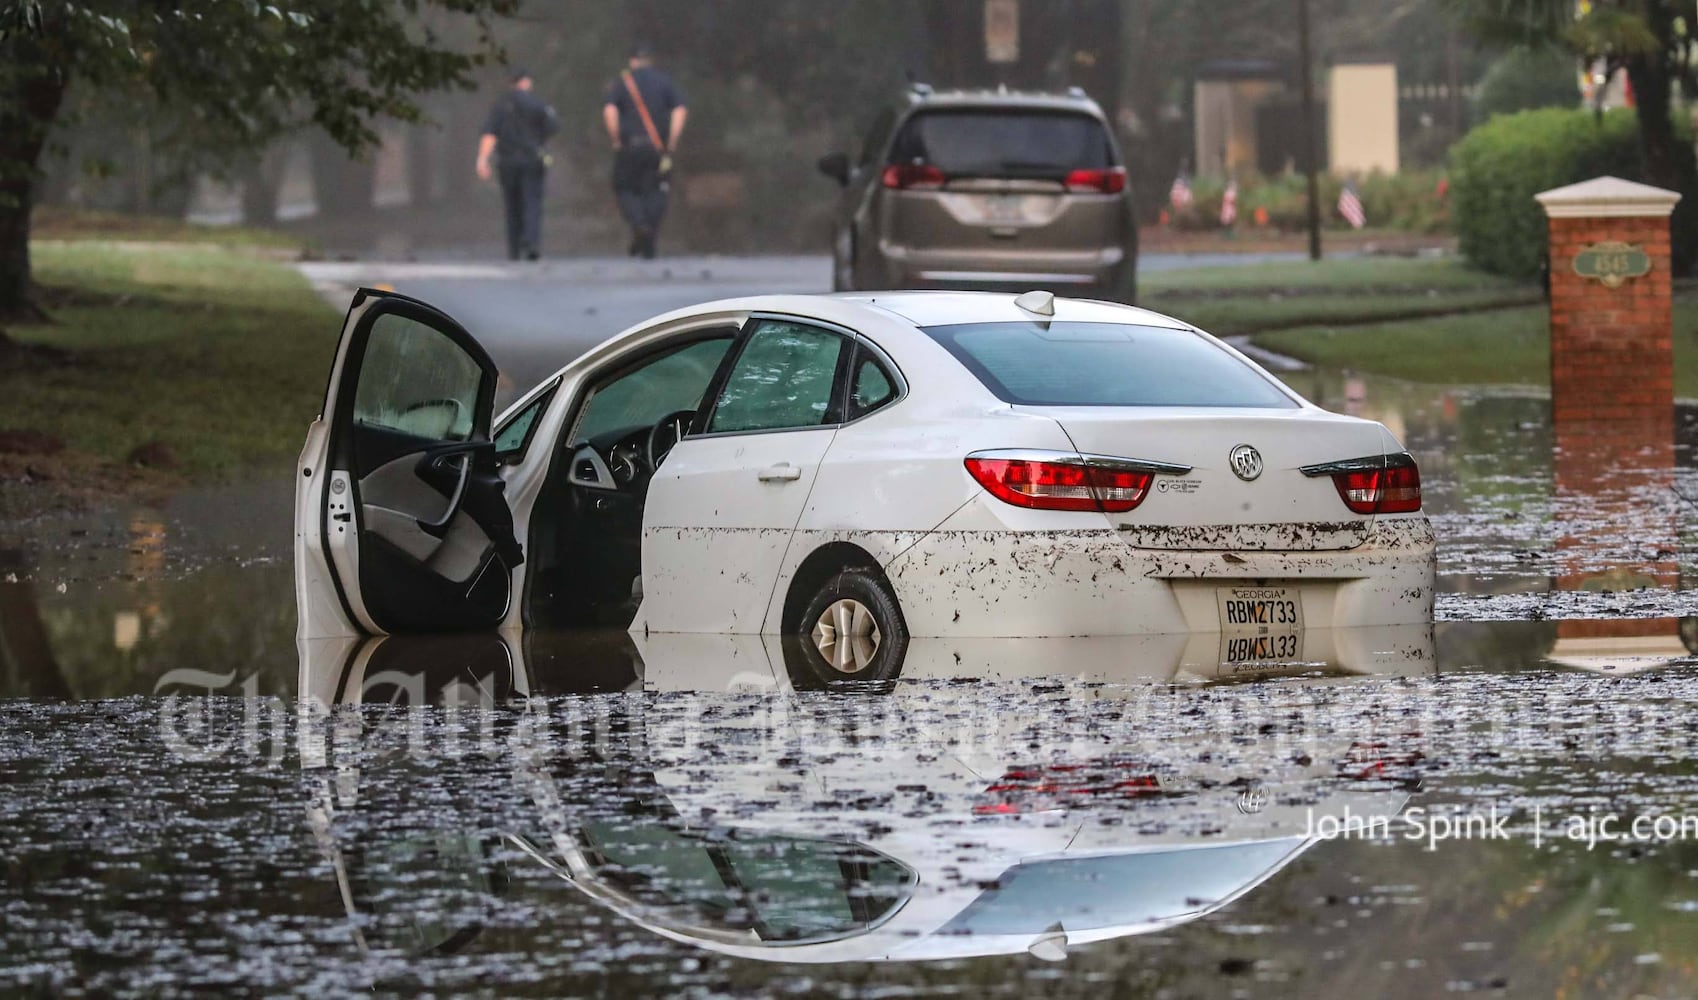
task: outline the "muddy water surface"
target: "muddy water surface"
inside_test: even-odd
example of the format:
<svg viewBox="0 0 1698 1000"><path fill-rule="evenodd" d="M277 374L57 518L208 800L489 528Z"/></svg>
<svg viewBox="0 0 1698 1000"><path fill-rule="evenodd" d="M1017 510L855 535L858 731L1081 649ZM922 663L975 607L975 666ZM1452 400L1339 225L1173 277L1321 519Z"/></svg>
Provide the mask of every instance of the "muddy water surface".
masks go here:
<svg viewBox="0 0 1698 1000"><path fill-rule="evenodd" d="M1320 404L1384 420L1418 456L1440 548L1439 624L1433 629L1311 635L1294 663L1231 663L1213 639L914 644L902 682L876 689L813 691L782 644L756 639L655 639L583 634L301 644L294 640L287 481L179 498L166 506L13 526L0 542L0 992L171 995L191 992L560 995L1430 996L1435 994L1673 996L1698 994L1698 799L1693 525L1698 489L1690 446L1650 465L1624 454L1593 470L1553 451L1548 402L1536 395L1430 389L1324 373L1291 379Z"/></svg>

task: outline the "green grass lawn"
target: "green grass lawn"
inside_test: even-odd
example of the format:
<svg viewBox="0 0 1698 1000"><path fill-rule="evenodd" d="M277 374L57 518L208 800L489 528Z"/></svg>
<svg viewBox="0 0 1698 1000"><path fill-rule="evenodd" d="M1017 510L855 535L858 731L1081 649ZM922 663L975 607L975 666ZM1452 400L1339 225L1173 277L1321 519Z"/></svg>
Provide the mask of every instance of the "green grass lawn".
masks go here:
<svg viewBox="0 0 1698 1000"><path fill-rule="evenodd" d="M302 249L300 240L290 234L274 230L233 226L196 224L178 219L64 208L55 206L37 206L32 215L32 238L37 241L81 241L190 244L212 245L274 251L284 256L298 256Z"/></svg>
<svg viewBox="0 0 1698 1000"><path fill-rule="evenodd" d="M1252 334L1254 344L1319 366L1377 373L1419 382L1450 384L1544 384L1548 382L1548 312L1537 287L1470 269L1454 257L1358 257L1320 261L1282 261L1243 266L1178 270L1145 275L1140 281L1140 305L1171 314L1219 335ZM1684 397L1698 397L1698 298L1689 282L1677 282L1675 313L1676 393Z"/></svg>
<svg viewBox="0 0 1698 1000"><path fill-rule="evenodd" d="M281 464L298 452L306 428L320 404L338 328L338 318L294 269L222 246L138 247L88 242L45 242L34 246L36 277L53 324L9 327L7 333L21 344L51 349L0 367L0 429L38 431L64 440L71 456L119 464L140 444L160 441L175 455L180 473L192 480L217 479L261 464Z"/></svg>
<svg viewBox="0 0 1698 1000"><path fill-rule="evenodd" d="M1420 382L1460 384L1546 384L1549 377L1548 310L1541 305L1407 321L1345 326L1318 325L1255 335L1254 344L1321 366L1378 373ZM1698 398L1698 300L1683 298L1676 300L1674 333L1677 395Z"/></svg>
<svg viewBox="0 0 1698 1000"><path fill-rule="evenodd" d="M1454 256L1436 257L1372 257L1328 258L1321 261L1276 261L1240 266L1192 268L1155 272L1140 276L1140 293L1147 296L1210 292L1254 292L1283 290L1287 292L1354 290L1445 291L1464 289L1524 290L1527 284L1473 270Z"/></svg>
<svg viewBox="0 0 1698 1000"><path fill-rule="evenodd" d="M1539 300L1538 288L1470 270L1452 258L1350 258L1319 261L1284 261L1252 265L1158 272L1142 279L1140 304L1178 317L1218 335L1247 334L1289 328L1398 320L1523 305Z"/></svg>
<svg viewBox="0 0 1698 1000"><path fill-rule="evenodd" d="M1517 306L1540 300L1537 290L1460 289L1442 293L1393 291L1316 293L1296 295L1198 297L1146 296L1139 301L1142 306L1178 317L1216 335L1223 336L1335 324L1352 324L1399 320Z"/></svg>

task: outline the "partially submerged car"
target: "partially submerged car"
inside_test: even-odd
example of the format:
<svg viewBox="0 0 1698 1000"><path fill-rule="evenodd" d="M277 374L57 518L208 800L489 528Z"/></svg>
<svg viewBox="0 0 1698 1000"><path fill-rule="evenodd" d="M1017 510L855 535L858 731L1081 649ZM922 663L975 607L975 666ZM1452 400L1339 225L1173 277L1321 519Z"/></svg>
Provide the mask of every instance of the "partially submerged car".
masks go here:
<svg viewBox="0 0 1698 1000"><path fill-rule="evenodd" d="M1257 656L1279 656L1301 630L1430 622L1434 589L1433 543L1414 461L1381 424L1319 410L1229 346L1178 320L1132 307L1032 293L908 292L828 296L775 295L720 301L669 313L615 336L562 369L494 419L495 365L468 332L442 312L404 295L360 289L348 313L322 414L311 427L297 474L296 558L302 636L610 624L640 632L803 634L823 677L886 678L898 668L908 637L1008 637L1228 633L1254 638Z"/></svg>

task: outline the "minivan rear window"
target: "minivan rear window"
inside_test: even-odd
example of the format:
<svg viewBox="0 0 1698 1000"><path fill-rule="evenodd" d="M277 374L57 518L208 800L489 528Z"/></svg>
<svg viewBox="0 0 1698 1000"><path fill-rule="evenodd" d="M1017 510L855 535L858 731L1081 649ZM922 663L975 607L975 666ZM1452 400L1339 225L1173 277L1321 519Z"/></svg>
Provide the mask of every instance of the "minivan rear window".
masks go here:
<svg viewBox="0 0 1698 1000"><path fill-rule="evenodd" d="M1292 409L1299 405L1273 381L1194 331L1128 324L1069 322L1036 323L1018 321L935 326L924 329L1002 400L1021 406L1199 406Z"/></svg>
<svg viewBox="0 0 1698 1000"><path fill-rule="evenodd" d="M891 164L923 163L935 166L952 177L973 176L1050 178L1078 169L1101 169L1114 166L1111 145L1103 125L1093 117L1061 111L1018 111L975 109L919 111L902 126L891 149Z"/></svg>

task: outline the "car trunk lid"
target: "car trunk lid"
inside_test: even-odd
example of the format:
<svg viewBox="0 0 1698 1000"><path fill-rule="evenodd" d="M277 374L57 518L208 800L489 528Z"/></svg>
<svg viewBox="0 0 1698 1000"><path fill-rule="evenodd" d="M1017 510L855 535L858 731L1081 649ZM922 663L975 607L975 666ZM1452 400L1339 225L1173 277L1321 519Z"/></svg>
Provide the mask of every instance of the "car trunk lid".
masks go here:
<svg viewBox="0 0 1698 1000"><path fill-rule="evenodd" d="M1306 409L1245 411L1233 414L1184 407L1080 407L1016 407L1056 418L1080 453L1191 465L1192 471L1182 476L1157 476L1143 502L1130 513L1106 515L1131 547L1149 549L1281 551L1320 551L1352 549L1367 540L1374 517L1350 512L1330 477L1305 475L1302 467L1384 454L1388 443L1382 429L1373 422Z"/></svg>

